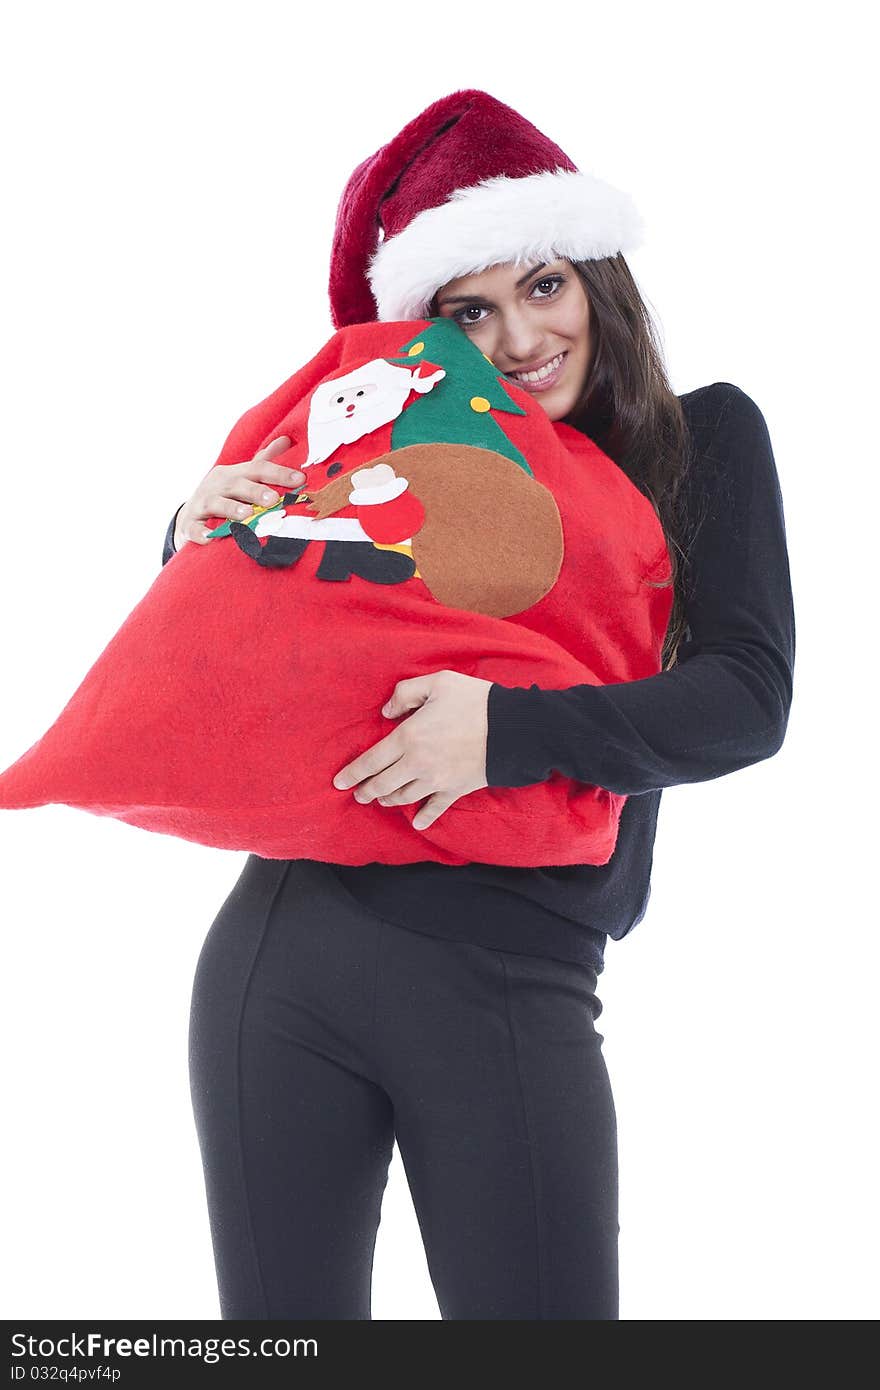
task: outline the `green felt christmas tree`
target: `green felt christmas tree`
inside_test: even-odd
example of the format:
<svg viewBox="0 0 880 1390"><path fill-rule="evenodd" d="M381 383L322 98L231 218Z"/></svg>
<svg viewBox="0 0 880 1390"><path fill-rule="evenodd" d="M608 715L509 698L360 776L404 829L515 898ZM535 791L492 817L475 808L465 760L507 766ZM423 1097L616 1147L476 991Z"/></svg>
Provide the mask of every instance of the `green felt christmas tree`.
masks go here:
<svg viewBox="0 0 880 1390"><path fill-rule="evenodd" d="M391 440L393 450L420 443L458 443L492 450L512 460L532 476L534 471L494 417L493 412L523 415L527 412L513 402L499 381L502 374L467 336L463 329L450 318L438 316L401 348L400 356L389 361L412 367L414 358L421 356L443 368L448 375L430 391L414 400L394 421Z"/></svg>

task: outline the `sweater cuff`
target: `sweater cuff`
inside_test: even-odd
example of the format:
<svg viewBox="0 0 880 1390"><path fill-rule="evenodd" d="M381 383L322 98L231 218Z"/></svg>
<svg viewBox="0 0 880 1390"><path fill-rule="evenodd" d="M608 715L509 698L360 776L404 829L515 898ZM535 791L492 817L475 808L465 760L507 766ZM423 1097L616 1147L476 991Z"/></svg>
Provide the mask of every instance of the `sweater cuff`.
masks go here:
<svg viewBox="0 0 880 1390"><path fill-rule="evenodd" d="M546 698L555 692L542 690L538 685L512 688L493 683L489 692L487 709L488 727L486 770L488 787L520 787L546 781L553 771L552 728L552 710Z"/></svg>
<svg viewBox="0 0 880 1390"><path fill-rule="evenodd" d="M174 535L178 516L180 511L185 504L180 505L172 518L166 531L163 548L162 561L163 566L170 560L177 551L174 545Z"/></svg>

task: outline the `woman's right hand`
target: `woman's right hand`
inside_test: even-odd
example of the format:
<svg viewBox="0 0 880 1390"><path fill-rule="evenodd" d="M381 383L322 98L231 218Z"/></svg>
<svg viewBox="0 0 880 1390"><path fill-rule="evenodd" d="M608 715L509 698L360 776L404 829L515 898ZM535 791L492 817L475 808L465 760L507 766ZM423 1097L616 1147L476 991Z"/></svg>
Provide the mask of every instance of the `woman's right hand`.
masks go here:
<svg viewBox="0 0 880 1390"><path fill-rule="evenodd" d="M306 474L270 461L290 447L291 441L288 436L280 436L254 455L253 460L227 465L216 465L202 480L191 497L178 511L173 541L176 551L189 540L203 545L209 542L204 523L209 518L221 517L232 520L243 520L252 514L253 506L269 507L278 502L289 489L302 486Z"/></svg>

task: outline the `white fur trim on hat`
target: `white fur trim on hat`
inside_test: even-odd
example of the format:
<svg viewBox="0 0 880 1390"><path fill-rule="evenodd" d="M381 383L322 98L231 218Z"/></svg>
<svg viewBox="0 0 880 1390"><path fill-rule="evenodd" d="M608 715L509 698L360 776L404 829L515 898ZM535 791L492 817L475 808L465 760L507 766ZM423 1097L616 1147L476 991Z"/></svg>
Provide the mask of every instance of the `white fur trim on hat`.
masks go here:
<svg viewBox="0 0 880 1390"><path fill-rule="evenodd" d="M383 241L372 257L367 275L378 310L378 320L388 322L423 317L436 291L451 280L509 262L596 259L633 250L642 243L644 228L630 196L591 175L559 168L519 178L497 176L455 191L445 203L418 213L398 234Z"/></svg>

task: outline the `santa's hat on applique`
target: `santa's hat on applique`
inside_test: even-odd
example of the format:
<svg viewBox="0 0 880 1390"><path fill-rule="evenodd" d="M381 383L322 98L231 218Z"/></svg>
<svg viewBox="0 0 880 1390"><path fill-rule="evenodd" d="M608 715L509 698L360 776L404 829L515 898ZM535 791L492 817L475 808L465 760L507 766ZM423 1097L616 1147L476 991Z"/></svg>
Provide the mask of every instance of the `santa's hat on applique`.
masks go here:
<svg viewBox="0 0 880 1390"><path fill-rule="evenodd" d="M576 167L567 155L519 113L482 90L464 88L434 102L351 174L338 207L331 256L329 294L334 327L375 320L386 322L424 317L435 292L450 280L507 262L596 259L635 249L642 241L643 225L629 195Z"/></svg>

